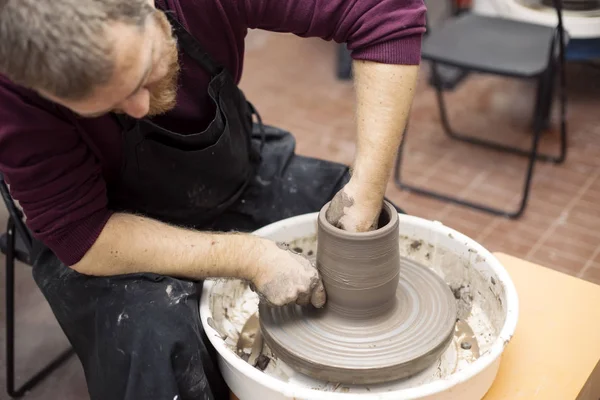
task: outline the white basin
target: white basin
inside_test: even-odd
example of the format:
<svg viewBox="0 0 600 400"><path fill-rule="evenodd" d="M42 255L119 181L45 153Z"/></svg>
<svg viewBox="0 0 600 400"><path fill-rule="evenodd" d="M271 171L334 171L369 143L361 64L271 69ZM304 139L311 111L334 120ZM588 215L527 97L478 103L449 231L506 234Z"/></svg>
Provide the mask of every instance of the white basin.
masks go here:
<svg viewBox="0 0 600 400"><path fill-rule="evenodd" d="M474 356L474 351L460 347L464 336L455 336L455 341L437 363L419 375L403 380L369 387L340 385L335 383L317 381L295 372L276 358L272 358L264 372L250 365L233 350L242 326L247 318L257 310L258 299L241 281L209 280L204 283L200 306L201 321L209 339L219 354L220 369L228 385L240 400L269 400L292 399L321 400L382 400L437 399L478 400L484 396L495 379L504 349L514 334L518 317L518 297L512 281L498 259L475 241L439 223L412 216L400 215L400 252L402 256L415 260L437 272L453 289L459 309L459 316L473 330L480 356ZM277 241L291 243L307 252L316 250L317 212L283 220L260 229L254 234ZM271 357L270 350L265 347L264 352Z"/></svg>

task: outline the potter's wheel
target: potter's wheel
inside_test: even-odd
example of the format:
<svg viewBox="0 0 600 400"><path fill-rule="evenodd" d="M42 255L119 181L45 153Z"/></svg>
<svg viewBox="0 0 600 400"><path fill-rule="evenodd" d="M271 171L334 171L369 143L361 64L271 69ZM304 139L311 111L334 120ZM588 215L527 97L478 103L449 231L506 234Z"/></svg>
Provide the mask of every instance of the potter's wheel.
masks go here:
<svg viewBox="0 0 600 400"><path fill-rule="evenodd" d="M455 300L451 291L444 281L428 268L407 259L401 259L400 278L395 298L395 304L382 314L372 318L352 317L326 308L321 310L293 305L274 309L264 304L260 304L261 327L265 339L274 352L285 362L304 374L327 381L360 384L378 383L408 377L425 369L438 359L452 339L457 315Z"/></svg>

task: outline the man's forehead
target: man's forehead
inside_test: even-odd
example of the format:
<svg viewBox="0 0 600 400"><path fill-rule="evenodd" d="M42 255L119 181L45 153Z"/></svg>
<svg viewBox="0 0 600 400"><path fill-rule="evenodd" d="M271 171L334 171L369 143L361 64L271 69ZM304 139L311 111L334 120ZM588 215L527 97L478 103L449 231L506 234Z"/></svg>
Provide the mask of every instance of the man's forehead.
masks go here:
<svg viewBox="0 0 600 400"><path fill-rule="evenodd" d="M61 103L84 117L92 117L105 114L112 111L119 103L132 95L143 83L151 69L153 43L157 41L154 37L156 28L151 26L152 22L147 22L142 29L137 26L120 22L110 22L110 27L107 28L107 38L110 42L111 54L114 60L112 76L106 84L95 88L90 97L85 100L74 102L58 99L53 96L47 96L52 100Z"/></svg>
<svg viewBox="0 0 600 400"><path fill-rule="evenodd" d="M142 27L133 26L117 22L109 29L109 34L115 59L115 73L126 73L139 68L139 63L144 60L145 56L151 46L153 41L151 37L152 31L150 24L154 23L146 20L146 24Z"/></svg>

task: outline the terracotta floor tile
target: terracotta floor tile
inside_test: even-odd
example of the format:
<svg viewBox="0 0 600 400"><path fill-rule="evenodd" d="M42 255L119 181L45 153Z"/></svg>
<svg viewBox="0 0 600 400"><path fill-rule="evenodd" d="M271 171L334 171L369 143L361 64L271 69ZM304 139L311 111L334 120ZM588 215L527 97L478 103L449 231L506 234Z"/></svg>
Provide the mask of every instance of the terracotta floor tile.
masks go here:
<svg viewBox="0 0 600 400"><path fill-rule="evenodd" d="M593 218L600 218L600 204L591 202L582 198L573 205L571 212L577 212L582 214L587 215Z"/></svg>
<svg viewBox="0 0 600 400"><path fill-rule="evenodd" d="M481 172L474 168L470 168L462 163L458 154L456 151L452 151L449 156L441 159L435 174L436 178L463 186L469 185L478 175Z"/></svg>
<svg viewBox="0 0 600 400"><path fill-rule="evenodd" d="M406 204L406 199L409 195L409 193L405 191L401 191L397 188L393 182L389 182L387 187L386 194L386 198L393 203L397 205L402 205Z"/></svg>
<svg viewBox="0 0 600 400"><path fill-rule="evenodd" d="M600 264L600 244L599 242L598 247L595 256L591 261L593 265L593 263Z"/></svg>
<svg viewBox="0 0 600 400"><path fill-rule="evenodd" d="M446 195L461 195L468 190L472 181L467 180L465 179L462 183L458 183L459 179L454 179L450 178L449 174L443 172L443 169L438 169L438 172L428 177L424 175L418 182L419 187L429 190L433 190Z"/></svg>
<svg viewBox="0 0 600 400"><path fill-rule="evenodd" d="M588 213L584 210L580 209L574 209L569 211L567 223L571 223L576 226L580 226L592 230L596 229L600 232L600 216L595 216Z"/></svg>
<svg viewBox="0 0 600 400"><path fill-rule="evenodd" d="M519 199L516 195L519 193L520 185L515 187L510 187L502 186L500 179L493 180L489 174L485 174L477 185L474 185L468 193L469 197L474 200L478 200L482 202L493 204L504 204L516 207Z"/></svg>
<svg viewBox="0 0 600 400"><path fill-rule="evenodd" d="M571 186L580 187L586 183L595 170L596 169L588 166L583 166L571 163L569 159L565 164L539 163L539 168L544 171L545 180L555 183L559 187L564 187L564 185Z"/></svg>
<svg viewBox="0 0 600 400"><path fill-rule="evenodd" d="M600 194L600 177L599 170L597 170L597 173L595 178L588 188L586 193L588 193L594 196Z"/></svg>
<svg viewBox="0 0 600 400"><path fill-rule="evenodd" d="M495 241L487 239L479 243L488 249L493 252L500 252L513 255L513 256L525 259L526 255L531 250L531 246L520 242L500 240L501 241Z"/></svg>
<svg viewBox="0 0 600 400"><path fill-rule="evenodd" d="M562 198L562 202L567 199L570 201L573 197L585 184L586 182L576 183L567 179L558 179L550 172L539 177L537 181L532 186L532 192L537 193L546 193L551 196L557 204ZM565 201L564 206L569 201Z"/></svg>
<svg viewBox="0 0 600 400"><path fill-rule="evenodd" d="M400 171L400 177L401 181L404 185L408 185L421 187L423 181L428 179L429 176L434 175L430 165L416 166L418 165L404 165Z"/></svg>
<svg viewBox="0 0 600 400"><path fill-rule="evenodd" d="M457 205L450 205L445 211L444 218L440 221L445 222L446 219L456 220L460 220L465 222L465 224L476 226L485 227L493 221L495 220L495 217L489 214L476 210L464 207Z"/></svg>
<svg viewBox="0 0 600 400"><path fill-rule="evenodd" d="M565 206L556 205L556 202L552 203L551 194L543 193L533 193L531 197L528 202L527 214L529 215L532 214L541 218L552 219L556 219L560 217L565 213Z"/></svg>
<svg viewBox="0 0 600 400"><path fill-rule="evenodd" d="M524 228L535 231L543 232L553 226L564 225L566 218L564 209L559 214L547 212L547 208L541 207L531 207L530 209L526 209L526 211L520 219L511 221L516 222Z"/></svg>
<svg viewBox="0 0 600 400"><path fill-rule="evenodd" d="M557 225L552 233L553 237L563 237L568 238L573 241L581 243L582 245L589 246L600 245L600 230L588 229L582 226L578 226L574 224L565 223L561 225Z"/></svg>
<svg viewBox="0 0 600 400"><path fill-rule="evenodd" d="M446 217L444 218L440 218L444 225L453 229L475 240L485 228L485 225L482 224L472 223L469 221L458 218L452 217L448 218Z"/></svg>
<svg viewBox="0 0 600 400"><path fill-rule="evenodd" d="M413 193L409 193L404 202L400 206L405 209L406 212L417 216L434 220L439 218L444 209L448 204L442 201L427 197L418 195Z"/></svg>
<svg viewBox="0 0 600 400"><path fill-rule="evenodd" d="M600 166L600 144L596 143L588 143L584 146L578 147L573 150L573 157L577 157L579 162L591 166L596 167Z"/></svg>
<svg viewBox="0 0 600 400"><path fill-rule="evenodd" d="M538 173L537 180L533 182L531 189L531 202L543 203L563 209L573 200L573 194L577 192L582 186L582 185L566 190L561 186L565 183L557 182L553 183L549 181L553 178L546 176L541 176Z"/></svg>
<svg viewBox="0 0 600 400"><path fill-rule="evenodd" d="M450 193L455 193L460 192L472 184L474 179L478 176L479 172L461 165L461 163L455 159L449 158L444 161L430 179L434 180L431 184L436 185L443 183L456 187L450 189Z"/></svg>
<svg viewBox="0 0 600 400"><path fill-rule="evenodd" d="M521 225L513 224L505 224L501 223L496 225L493 230L485 237L481 239L487 242L487 240L499 242L510 242L524 246L530 249L537 244L541 236L546 230L533 230Z"/></svg>
<svg viewBox="0 0 600 400"><path fill-rule="evenodd" d="M600 284L600 263L594 263L583 273L582 278L594 283L599 284Z"/></svg>
<svg viewBox="0 0 600 400"><path fill-rule="evenodd" d="M572 275L577 275L583 268L587 260L573 253L563 252L551 246L541 246L530 258L530 260L551 268L563 271Z"/></svg>
<svg viewBox="0 0 600 400"><path fill-rule="evenodd" d="M599 199L600 197L600 190L592 189L593 188L588 188L588 190L581 195L581 199L589 203L593 203Z"/></svg>
<svg viewBox="0 0 600 400"><path fill-rule="evenodd" d="M465 200L489 207L493 207L504 211L505 212L511 212L516 211L518 204L518 197L516 197L515 193L504 192L500 194L490 194L488 185L479 183L469 193L464 196ZM483 182L486 179L484 174L479 181Z"/></svg>
<svg viewBox="0 0 600 400"><path fill-rule="evenodd" d="M555 232L540 244L544 247L551 248L561 253L574 255L578 258L585 260L591 259L600 244L595 244L579 240L575 237L559 235Z"/></svg>

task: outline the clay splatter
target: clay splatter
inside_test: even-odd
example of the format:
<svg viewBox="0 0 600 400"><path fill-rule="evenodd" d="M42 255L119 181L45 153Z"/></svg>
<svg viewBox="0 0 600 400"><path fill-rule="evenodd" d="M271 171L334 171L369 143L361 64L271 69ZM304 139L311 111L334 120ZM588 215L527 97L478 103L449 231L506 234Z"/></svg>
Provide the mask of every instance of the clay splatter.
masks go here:
<svg viewBox="0 0 600 400"><path fill-rule="evenodd" d="M421 240L416 240L411 243L411 248L414 250L419 250L423 243Z"/></svg>
<svg viewBox="0 0 600 400"><path fill-rule="evenodd" d="M188 296L188 293L181 287L179 291L173 288L173 285L168 285L165 290L166 294L169 299L170 305L174 305L178 304Z"/></svg>
<svg viewBox="0 0 600 400"><path fill-rule="evenodd" d="M128 314L124 312L122 312L118 317L117 321L117 325L120 325L122 321L122 320L127 319L129 318Z"/></svg>

